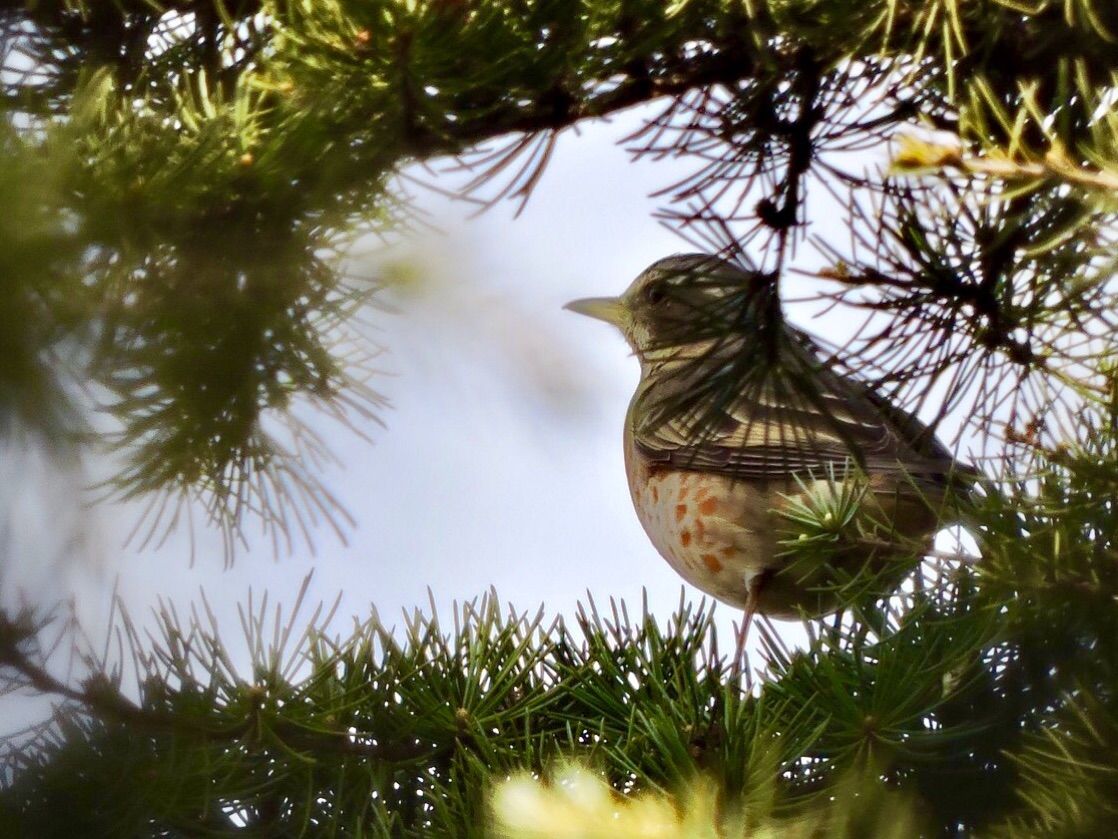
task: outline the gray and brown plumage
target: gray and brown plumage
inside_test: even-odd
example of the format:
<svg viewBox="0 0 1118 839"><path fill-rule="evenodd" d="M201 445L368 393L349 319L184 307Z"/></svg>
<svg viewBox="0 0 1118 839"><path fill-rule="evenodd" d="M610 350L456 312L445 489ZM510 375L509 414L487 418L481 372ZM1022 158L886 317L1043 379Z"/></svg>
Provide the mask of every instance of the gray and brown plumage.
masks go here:
<svg viewBox="0 0 1118 839"><path fill-rule="evenodd" d="M624 433L625 460L631 494L640 521L657 550L688 581L722 601L777 618L825 614L841 604L823 579L793 568L780 540L788 537L788 520L781 512L812 497L830 497L855 481L863 491L861 505L872 520L884 523L874 535L874 544L831 561L852 567L896 568L898 580L934 536L950 485L961 469L953 457L916 418L890 404L863 383L831 371L823 362L809 337L782 320L772 279L711 256L692 253L659 260L643 272L620 297L576 300L566 308L612 323L623 332L641 363L641 379L627 414Z"/></svg>

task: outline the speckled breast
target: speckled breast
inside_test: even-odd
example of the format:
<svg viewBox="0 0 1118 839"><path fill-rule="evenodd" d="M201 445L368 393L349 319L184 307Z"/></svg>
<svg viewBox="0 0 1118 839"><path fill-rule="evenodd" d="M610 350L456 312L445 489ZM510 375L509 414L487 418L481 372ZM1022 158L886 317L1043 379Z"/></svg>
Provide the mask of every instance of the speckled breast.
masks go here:
<svg viewBox="0 0 1118 839"><path fill-rule="evenodd" d="M755 608L759 613L783 619L826 614L841 606L837 586L823 566L807 574L804 569L782 573L788 563L778 545L784 528L778 511L806 490L815 492L833 488L827 481L806 481L802 486L791 479L777 482L735 481L716 473L671 469L650 461L638 451L628 430L625 435L625 457L630 492L639 519L656 549L689 583L725 602L745 608L751 583L757 575L769 572L756 590ZM939 520L928 499L906 492L894 482L873 488L872 498L880 521L906 523L898 535L930 544ZM848 555L835 556L842 564L872 562L877 570L886 572L885 582L898 582L917 559L901 544L897 549L859 549Z"/></svg>
<svg viewBox="0 0 1118 839"><path fill-rule="evenodd" d="M750 579L770 567L775 549L775 539L764 493L739 481L734 483L720 476L685 470L667 469L648 463L635 448L630 435L626 433L625 446L626 468L631 495L639 520L656 549L680 575L693 585L723 601L742 607L746 604Z"/></svg>

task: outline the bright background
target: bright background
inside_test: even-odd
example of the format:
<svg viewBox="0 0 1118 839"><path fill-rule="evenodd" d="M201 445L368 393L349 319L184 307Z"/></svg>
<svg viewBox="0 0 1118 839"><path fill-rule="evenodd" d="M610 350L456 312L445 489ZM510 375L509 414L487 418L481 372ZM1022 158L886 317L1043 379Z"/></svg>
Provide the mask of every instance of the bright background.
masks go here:
<svg viewBox="0 0 1118 839"><path fill-rule="evenodd" d="M0 462L0 507L7 515L1 592L8 605L20 596L37 605L70 600L90 638L103 638L115 589L134 618L144 622L161 597L185 614L203 591L233 651L240 633L237 609L250 591L288 605L312 569L311 603L343 595L336 625L340 633L375 606L384 621L398 624L401 613L433 602L445 615L452 603L476 597L491 587L521 611L571 614L588 592L601 604L620 596L638 613L643 591L655 614L665 620L679 603L683 583L648 543L631 507L623 470L620 428L639 371L622 338L605 325L562 311L562 303L577 297L619 293L646 265L668 254L695 250L651 216L661 202L647 196L689 171L677 161L635 162L614 142L639 124L639 110L596 124L565 134L543 179L519 218L508 201L472 219L475 208L423 191L416 196L434 229L419 231L387 257L408 263L417 281L387 296L394 311L370 311L368 337L387 350L376 362L385 373L373 383L393 404L383 415L387 428L371 426L372 445L327 420L316 424L343 464L323 477L356 522L344 545L326 528L315 533L316 553L274 556L269 543L259 539L226 570L219 537L196 527L193 536L183 527L159 548L123 547L140 511L135 505L89 503L95 494L84 490L98 464L62 463L33 448L11 445ZM729 631L738 611L719 608L721 631ZM803 636L798 625L781 624L788 642ZM810 212L810 217L841 224L837 213ZM885 163L884 148L866 164ZM701 594L688 586L684 596L696 600ZM811 233L829 232L816 221Z"/></svg>

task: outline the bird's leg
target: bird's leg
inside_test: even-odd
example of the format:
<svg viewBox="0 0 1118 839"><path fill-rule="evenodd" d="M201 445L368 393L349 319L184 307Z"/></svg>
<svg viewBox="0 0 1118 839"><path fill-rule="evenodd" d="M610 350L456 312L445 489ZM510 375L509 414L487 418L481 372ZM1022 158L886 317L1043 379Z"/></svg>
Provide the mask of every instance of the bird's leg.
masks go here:
<svg viewBox="0 0 1118 839"><path fill-rule="evenodd" d="M746 580L747 594L743 620L737 634L736 644L735 665L745 660L746 646L750 628L757 610L760 587L767 572L762 571L748 574Z"/></svg>
<svg viewBox="0 0 1118 839"><path fill-rule="evenodd" d="M747 637L749 629L752 623L759 604L759 594L761 586L767 572L763 571L750 575L746 582L747 588L747 598L744 618L743 631L743 635Z"/></svg>

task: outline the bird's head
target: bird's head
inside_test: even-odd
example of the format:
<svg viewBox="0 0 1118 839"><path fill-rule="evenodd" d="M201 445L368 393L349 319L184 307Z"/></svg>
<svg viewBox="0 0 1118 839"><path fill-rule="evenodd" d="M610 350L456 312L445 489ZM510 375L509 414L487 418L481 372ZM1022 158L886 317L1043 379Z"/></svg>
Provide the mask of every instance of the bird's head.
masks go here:
<svg viewBox="0 0 1118 839"><path fill-rule="evenodd" d="M661 258L643 271L619 297L586 298L569 302L564 308L613 324L621 331L643 362L677 354L681 348L720 339L749 330L753 315L749 306L735 305L756 295L759 275L720 258L703 254L686 254Z"/></svg>

